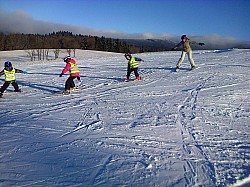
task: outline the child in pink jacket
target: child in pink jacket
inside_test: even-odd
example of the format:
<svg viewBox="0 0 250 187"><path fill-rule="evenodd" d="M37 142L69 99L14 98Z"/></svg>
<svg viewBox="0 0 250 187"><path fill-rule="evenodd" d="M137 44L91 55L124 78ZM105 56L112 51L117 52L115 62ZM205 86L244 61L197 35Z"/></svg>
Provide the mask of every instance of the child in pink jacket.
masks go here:
<svg viewBox="0 0 250 187"><path fill-rule="evenodd" d="M61 72L60 77L63 77L61 76L69 71L70 75L65 84L65 89L63 93L64 94L68 94L70 93L70 89L76 88L75 87L74 79L77 78L79 81L80 79L80 71L77 64L76 65L76 61L68 55L64 58L64 62L66 62L66 65L62 71L62 74Z"/></svg>

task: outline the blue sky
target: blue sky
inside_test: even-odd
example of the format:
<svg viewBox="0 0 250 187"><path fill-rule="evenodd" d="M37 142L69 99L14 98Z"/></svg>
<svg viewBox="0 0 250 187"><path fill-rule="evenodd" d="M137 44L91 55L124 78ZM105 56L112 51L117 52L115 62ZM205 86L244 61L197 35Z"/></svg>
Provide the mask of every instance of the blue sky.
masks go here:
<svg viewBox="0 0 250 187"><path fill-rule="evenodd" d="M250 14L250 0L125 0L37 0L0 0L0 10L7 13L16 12L21 12L34 21L41 21L52 24L59 24L68 25L68 30L72 27L81 27L96 30L94 31L118 32L131 34L136 33L156 33L158 36L162 34L179 36L183 34L192 35L220 35L228 37L232 37L241 40L246 40L250 41L250 26L249 22Z"/></svg>

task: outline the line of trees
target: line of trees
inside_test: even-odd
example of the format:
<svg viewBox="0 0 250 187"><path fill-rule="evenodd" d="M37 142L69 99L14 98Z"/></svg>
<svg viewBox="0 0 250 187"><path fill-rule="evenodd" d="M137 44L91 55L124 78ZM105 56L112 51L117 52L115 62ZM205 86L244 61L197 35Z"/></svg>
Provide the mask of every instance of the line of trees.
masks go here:
<svg viewBox="0 0 250 187"><path fill-rule="evenodd" d="M119 41L118 39L114 39L102 37L82 35L73 35L72 32L61 31L59 32L55 32L48 34L43 35L37 34L32 34L10 33L8 34L0 33L0 50L16 50L39 49L79 49L98 50L105 51L120 52L124 52L129 50L129 46L124 42Z"/></svg>
<svg viewBox="0 0 250 187"><path fill-rule="evenodd" d="M73 50L77 49L92 50L105 51L121 53L136 53L148 51L155 51L157 50L144 46L139 46L129 45L124 41L117 39L107 38L88 35L75 35L71 32L65 31L58 31L60 32L55 32L43 35L39 34L33 34L11 33L7 34L3 33L0 33L0 51L17 50L30 50L34 52L34 50L39 50L44 49L41 51L37 51L37 53L47 53L46 49L55 49L53 50L62 49L68 49Z"/></svg>

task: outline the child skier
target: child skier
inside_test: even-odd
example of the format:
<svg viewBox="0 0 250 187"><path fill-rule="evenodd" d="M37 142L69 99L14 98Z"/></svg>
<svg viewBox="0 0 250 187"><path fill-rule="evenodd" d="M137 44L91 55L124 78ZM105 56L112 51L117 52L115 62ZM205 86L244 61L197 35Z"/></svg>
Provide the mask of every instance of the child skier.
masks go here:
<svg viewBox="0 0 250 187"><path fill-rule="evenodd" d="M141 59L133 56L130 54L127 53L124 55L127 60L128 60L128 64L127 73L125 80L129 80L130 76L130 75L132 72L133 70L135 75L136 79L134 80L141 80L141 76L140 78L138 71L139 63L138 63L139 61L143 62L145 61Z"/></svg>
<svg viewBox="0 0 250 187"><path fill-rule="evenodd" d="M13 86L15 90L13 91L17 92L21 92L21 90L19 88L18 84L16 82L16 78L15 73L23 73L23 71L18 69L14 69L16 68L12 67L12 63L9 61L8 61L4 63L4 69L0 72L0 76L5 75L5 81L3 85L0 89L0 96L1 98L4 92L9 86L11 83L12 85Z"/></svg>
<svg viewBox="0 0 250 187"><path fill-rule="evenodd" d="M74 79L77 78L80 82L80 71L77 64L76 65L76 61L68 55L64 58L64 62L66 62L66 65L62 71L62 74L61 72L60 77L62 77L62 75L69 71L70 73L70 75L65 84L65 91L64 89L63 94L69 94L71 89L74 89L75 87Z"/></svg>
<svg viewBox="0 0 250 187"><path fill-rule="evenodd" d="M186 54L188 54L188 58L191 65L191 67L193 70L196 66L192 57L192 50L190 46L190 44L197 44L201 46L206 44L202 43L198 43L194 41L192 41L188 38L187 37L186 35L182 35L181 38L182 41L173 48L173 50L174 50L179 47L182 46L182 53L181 57L178 62L176 66L176 71L179 71L180 67L180 66L184 60Z"/></svg>

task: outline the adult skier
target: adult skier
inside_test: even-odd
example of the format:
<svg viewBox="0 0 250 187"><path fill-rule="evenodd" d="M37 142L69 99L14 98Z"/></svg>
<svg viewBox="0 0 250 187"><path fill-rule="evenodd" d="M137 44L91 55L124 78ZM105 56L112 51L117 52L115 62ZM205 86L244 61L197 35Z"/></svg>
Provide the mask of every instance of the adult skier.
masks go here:
<svg viewBox="0 0 250 187"><path fill-rule="evenodd" d="M1 98L4 92L9 86L11 83L14 88L14 92L21 92L21 90L19 88L18 84L16 82L16 78L15 73L23 73L23 71L15 68L13 67L11 62L10 61L6 61L4 64L4 69L0 72L0 76L5 75L5 81L3 85L0 89L0 96Z"/></svg>
<svg viewBox="0 0 250 187"><path fill-rule="evenodd" d="M135 57L128 53L127 53L124 55L125 57L128 61L127 74L125 80L129 80L130 76L131 73L134 72L136 79L134 80L141 80L141 77L140 77L138 72L139 64L138 62L140 61L143 62L145 61L140 58L136 57Z"/></svg>
<svg viewBox="0 0 250 187"><path fill-rule="evenodd" d="M65 91L64 89L63 94L68 94L71 92L69 91L75 88L74 78L75 79L76 77L79 81L80 79L80 71L77 64L76 65L76 61L68 55L64 59L64 63L65 61L66 65L62 71L59 77L62 77L62 75L69 71L70 75L66 81L65 86Z"/></svg>
<svg viewBox="0 0 250 187"><path fill-rule="evenodd" d="M183 62L186 55L187 53L188 55L188 59L191 65L191 67L193 70L196 66L194 61L192 57L192 50L190 44L196 44L202 46L206 44L202 43L198 43L194 41L192 41L188 38L187 37L186 35L182 35L181 38L181 42L175 46L172 50L174 50L178 48L178 47L182 47L182 52L181 57L178 62L176 66L176 71L179 71L180 69L180 67L182 63Z"/></svg>

